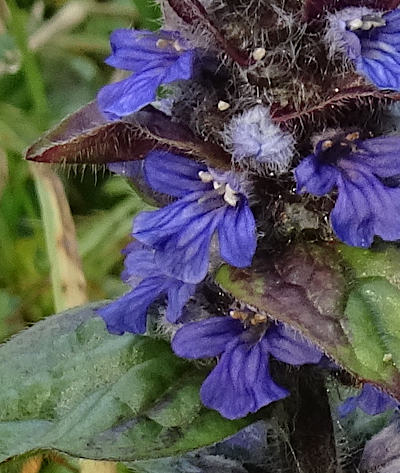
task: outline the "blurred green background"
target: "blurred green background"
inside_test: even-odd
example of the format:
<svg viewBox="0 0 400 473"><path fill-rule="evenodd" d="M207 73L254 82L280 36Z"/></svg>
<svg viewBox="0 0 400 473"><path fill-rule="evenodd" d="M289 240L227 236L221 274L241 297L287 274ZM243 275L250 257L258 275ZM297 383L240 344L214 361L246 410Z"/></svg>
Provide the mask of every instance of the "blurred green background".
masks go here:
<svg viewBox="0 0 400 473"><path fill-rule="evenodd" d="M129 240L132 218L144 205L122 177L113 176L104 168L58 168L45 165L30 164L23 160L24 150L41 134L65 116L94 99L100 86L118 78L118 73L103 63L109 52L109 35L112 30L123 27L158 29L160 13L158 6L148 0L69 0L0 0L0 341L42 318L60 310L89 301L116 297L125 291L119 277L122 266L121 250ZM102 473L125 470L121 465L105 465L73 461L52 453L46 453L12 460L0 465L0 472L49 473L83 472ZM70 259L67 249L76 245L79 257ZM72 226L71 212L76 232Z"/></svg>

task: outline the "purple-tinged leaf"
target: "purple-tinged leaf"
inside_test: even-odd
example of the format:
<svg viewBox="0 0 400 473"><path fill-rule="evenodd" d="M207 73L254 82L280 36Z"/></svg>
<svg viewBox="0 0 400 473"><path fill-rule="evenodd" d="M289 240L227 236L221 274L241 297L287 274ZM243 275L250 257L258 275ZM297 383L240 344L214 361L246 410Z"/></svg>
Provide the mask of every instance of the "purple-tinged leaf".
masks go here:
<svg viewBox="0 0 400 473"><path fill-rule="evenodd" d="M69 116L53 129L45 134L29 148L26 154L26 159L38 162L76 164L100 164L127 161L133 161L142 159L151 151L155 149L165 150L197 160L217 168L230 169L230 156L217 145L204 142L198 138L186 127L179 123L175 123L166 115L150 106L120 120L112 121L107 120L98 109L96 103L92 102L73 114Z"/></svg>
<svg viewBox="0 0 400 473"><path fill-rule="evenodd" d="M320 19L325 11L339 10L350 6L357 7L363 6L374 9L387 10L391 10L395 8L400 4L400 0L306 0L303 9L303 17L304 21L309 22L316 19Z"/></svg>
<svg viewBox="0 0 400 473"><path fill-rule="evenodd" d="M240 49L231 43L216 26L199 0L166 0L175 13L186 23L190 25L200 25L208 30L212 34L219 45L235 62L244 67L248 67L256 61L244 51Z"/></svg>
<svg viewBox="0 0 400 473"><path fill-rule="evenodd" d="M400 399L400 373L395 364L400 358L400 339L397 325L394 321L400 305L400 290L382 278L352 281L349 294L349 284L344 275L351 274L348 269L344 271L345 263L340 254L341 246L334 244L319 246L315 244L291 246L282 253L255 263L254 268L242 270L224 266L217 272L216 281L239 300L279 321L292 326L318 346L332 359L362 382L369 382L382 388L396 398Z"/></svg>
<svg viewBox="0 0 400 473"><path fill-rule="evenodd" d="M284 124L309 119L315 119L318 115L329 112L330 116L336 109L342 113L345 106L349 106L349 109L353 109L361 99L372 99L398 101L400 100L400 94L395 92L385 91L381 91L370 85L367 85L362 77L353 74L346 77L341 84L334 84L329 89L334 91L318 102L294 108L289 105L283 107L279 104L272 104L271 109L271 115L274 122Z"/></svg>

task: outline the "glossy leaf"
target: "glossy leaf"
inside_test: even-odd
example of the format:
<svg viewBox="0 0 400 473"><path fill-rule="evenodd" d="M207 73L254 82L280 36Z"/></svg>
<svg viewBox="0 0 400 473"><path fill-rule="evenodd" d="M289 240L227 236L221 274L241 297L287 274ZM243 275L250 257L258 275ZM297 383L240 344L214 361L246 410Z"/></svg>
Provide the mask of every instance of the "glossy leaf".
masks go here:
<svg viewBox="0 0 400 473"><path fill-rule="evenodd" d="M92 102L66 118L57 126L45 134L27 150L26 156L28 160L51 163L82 164L100 164L125 161L133 161L143 159L152 149L162 149L203 161L208 164L222 168L230 168L230 158L228 154L215 144L204 142L198 138L184 125L175 123L165 114L149 106L121 120L110 121L99 111L96 102Z"/></svg>
<svg viewBox="0 0 400 473"><path fill-rule="evenodd" d="M337 245L318 246L314 244L293 246L282 254L269 258L253 270L241 270L224 266L217 272L217 282L239 299L278 320L293 326L321 348L333 360L361 380L372 382L400 399L400 374L396 366L400 366L400 289L381 277L354 279L354 275L359 276L357 270L346 266Z"/></svg>
<svg viewBox="0 0 400 473"><path fill-rule="evenodd" d="M207 410L199 403L199 387L206 373L196 370L172 353L168 343L146 337L127 334L122 336L111 335L105 330L104 323L94 312L95 304L62 313L37 324L0 347L0 381L2 388L0 394L0 461L36 449L55 449L79 457L125 461L156 458L180 454L218 441L231 435L249 423L249 419L231 422L222 418L217 412Z"/></svg>

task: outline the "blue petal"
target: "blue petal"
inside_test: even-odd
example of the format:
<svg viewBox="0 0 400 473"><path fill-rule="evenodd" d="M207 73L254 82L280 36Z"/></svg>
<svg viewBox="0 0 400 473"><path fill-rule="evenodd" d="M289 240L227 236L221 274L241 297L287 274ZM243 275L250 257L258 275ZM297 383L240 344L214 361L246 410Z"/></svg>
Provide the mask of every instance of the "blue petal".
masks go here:
<svg viewBox="0 0 400 473"><path fill-rule="evenodd" d="M357 396L350 397L343 403L339 407L339 415L343 417L348 415L358 407L366 413L370 415L376 415L385 412L386 410L395 408L399 403L395 401L392 397L370 384L366 383L363 387L361 393Z"/></svg>
<svg viewBox="0 0 400 473"><path fill-rule="evenodd" d="M223 416L229 419L241 418L252 412L255 412L265 405L288 396L288 391L275 384L270 376L267 355L262 349L260 344L250 347L246 344L234 340L229 345L214 369L203 383L200 393L203 404L207 407L217 410Z"/></svg>
<svg viewBox="0 0 400 473"><path fill-rule="evenodd" d="M179 58L179 53L170 45L166 42L172 41L179 36L177 33L164 31L154 32L145 30L117 29L111 34L110 41L112 50L112 54L106 61L107 64L116 68L137 72L142 70L160 66L168 67ZM165 47L160 47L156 45L159 40L166 40Z"/></svg>
<svg viewBox="0 0 400 473"><path fill-rule="evenodd" d="M165 291L165 278L159 277L145 279L133 290L124 295L120 298L103 308L97 310L97 312L104 320L110 333L121 335L125 332L138 333L144 333L146 330L147 311L149 306L161 293Z"/></svg>
<svg viewBox="0 0 400 473"><path fill-rule="evenodd" d="M265 350L267 351L278 360L291 365L300 365L310 363L319 363L322 357L322 352L309 342L299 333L283 324L277 324L269 328L264 339L262 341Z"/></svg>
<svg viewBox="0 0 400 473"><path fill-rule="evenodd" d="M167 240L156 252L156 262L168 276L181 280L187 283L195 284L201 282L205 277L208 272L210 244L218 222L218 215L214 213L210 212L198 218L189 222Z"/></svg>
<svg viewBox="0 0 400 473"><path fill-rule="evenodd" d="M143 175L144 160L138 160L140 161L135 161L117 162L108 164L109 170L113 172L129 178L134 179L141 178Z"/></svg>
<svg viewBox="0 0 400 473"><path fill-rule="evenodd" d="M156 261L165 274L185 282L194 284L200 282L206 276L209 260L209 249L212 236L219 221L223 216L224 208L210 209L207 203L198 204L198 200L205 193L199 192L190 194L165 208L152 212L144 212L138 215L134 222L134 237L156 249Z"/></svg>
<svg viewBox="0 0 400 473"><path fill-rule="evenodd" d="M191 193L183 198L163 208L156 211L148 211L142 212L135 217L133 228L133 236L142 242L150 246L157 246L161 245L172 235L186 225L191 221L196 219L204 214L204 209L197 204L197 201L203 196L203 192Z"/></svg>
<svg viewBox="0 0 400 473"><path fill-rule="evenodd" d="M362 391L358 398L358 407L368 414L371 415L376 415L381 413L389 409L395 408L398 404L392 397L370 384L366 383L363 387Z"/></svg>
<svg viewBox="0 0 400 473"><path fill-rule="evenodd" d="M145 162L145 174L148 182L155 191L167 194L176 197L182 197L190 192L200 191L204 191L212 187L208 184L203 183L200 179L198 173L206 170L206 167L186 158L166 152L154 151L147 155Z"/></svg>
<svg viewBox="0 0 400 473"><path fill-rule="evenodd" d="M177 355L185 358L194 359L211 357L216 356L224 352L227 345L241 335L243 331L243 327L240 321L227 317L214 317L198 322L188 323L178 330L172 341L172 348Z"/></svg>
<svg viewBox="0 0 400 473"><path fill-rule="evenodd" d="M102 112L122 117L130 114L140 109L155 100L157 90L161 82L163 70L159 68L155 68L135 73L128 78L119 82L113 84L107 85L100 90L97 96L97 101Z"/></svg>
<svg viewBox="0 0 400 473"><path fill-rule="evenodd" d="M257 243L255 222L253 214L249 207L246 199L243 197L236 207L226 206L224 216L218 226L218 233L221 257L230 264L237 267L243 267L250 266L255 252Z"/></svg>
<svg viewBox="0 0 400 473"><path fill-rule="evenodd" d="M344 242L352 246L369 247L372 243L374 235L379 235L385 240L392 241L400 239L400 189L386 188L375 176L367 174L365 170L359 167L352 170L351 174L341 177L338 182L339 195L331 215L332 227L339 238Z"/></svg>
<svg viewBox="0 0 400 473"><path fill-rule="evenodd" d="M156 265L155 260L154 250L136 241L128 245L128 246L125 252L126 256L124 263L125 267L125 271L123 273L123 278L124 282L129 282L129 278L134 276L147 277L154 277L160 275L160 268Z"/></svg>
<svg viewBox="0 0 400 473"><path fill-rule="evenodd" d="M180 55L166 70L163 78L162 83L165 84L173 82L179 80L187 80L191 78L193 74L193 64L195 55L194 51L190 50Z"/></svg>
<svg viewBox="0 0 400 473"><path fill-rule="evenodd" d="M295 169L295 177L297 185L297 193L302 193L306 191L317 196L322 196L330 192L336 184L339 172L333 166L325 164L321 164L316 156L310 155L302 160L299 165Z"/></svg>
<svg viewBox="0 0 400 473"><path fill-rule="evenodd" d="M372 28L372 30L365 32L361 32L359 36L361 44L361 55L356 62L357 70L365 75L378 87L384 89L400 90L400 10L394 10L382 16L386 22L386 26Z"/></svg>
<svg viewBox="0 0 400 473"><path fill-rule="evenodd" d="M400 155L399 151L400 147L400 136L383 136L366 140L358 144L358 151L352 155L351 159L362 165L366 165L370 168L372 173L382 178L396 176L400 174Z"/></svg>
<svg viewBox="0 0 400 473"><path fill-rule="evenodd" d="M180 281L174 281L170 286L168 290L168 303L166 315L167 320L174 323L179 319L182 313L183 308L189 299L190 297L194 295L196 289L196 285L192 284L187 284Z"/></svg>
<svg viewBox="0 0 400 473"><path fill-rule="evenodd" d="M338 412L340 417L344 417L348 415L357 408L358 404L358 396L353 396L345 400L338 408Z"/></svg>

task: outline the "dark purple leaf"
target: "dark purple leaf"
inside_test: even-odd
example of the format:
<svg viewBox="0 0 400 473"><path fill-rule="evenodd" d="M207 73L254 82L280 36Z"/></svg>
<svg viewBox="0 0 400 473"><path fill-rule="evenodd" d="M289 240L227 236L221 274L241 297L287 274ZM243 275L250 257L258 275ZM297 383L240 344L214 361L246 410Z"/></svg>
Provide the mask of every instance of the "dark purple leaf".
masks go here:
<svg viewBox="0 0 400 473"><path fill-rule="evenodd" d="M235 62L244 67L248 67L255 62L253 58L249 56L246 52L240 49L227 40L224 35L216 26L199 0L167 0L169 5L180 18L186 23L192 25L200 25L207 29L212 34L219 45Z"/></svg>
<svg viewBox="0 0 400 473"><path fill-rule="evenodd" d="M368 303L364 297L366 293L376 293L377 310L389 310L380 306L379 297L385 300L400 300L399 290L384 279L385 284L378 287L370 286L363 291L361 282L359 293L353 281L350 306L349 285L345 278L344 264L339 247L335 244L326 245L302 244L289 248L280 254L270 256L255 263L252 269L240 269L223 266L218 272L216 278L218 283L238 299L259 311L298 330L319 347L333 360L361 381L367 381L381 387L397 398L400 398L400 373L392 363L383 363L384 354L392 351L386 347L385 337L393 337L389 330L382 333L371 332L370 339L365 340L365 326L385 324L385 313L378 322L373 322Z"/></svg>
<svg viewBox="0 0 400 473"><path fill-rule="evenodd" d="M204 142L198 138L186 127L179 123L175 123L166 115L150 106L123 119L115 121L109 121L101 114L94 101L68 117L53 129L48 132L29 148L26 154L26 159L38 162L75 164L100 164L125 161L132 161L142 159L151 151L155 149L167 150L205 163L214 167L230 169L230 156L216 144Z"/></svg>
<svg viewBox="0 0 400 473"><path fill-rule="evenodd" d="M290 105L283 107L279 104L274 104L270 107L273 120L277 123L287 123L294 122L305 119L314 119L320 114L327 113L331 114L335 113L335 108L343 112L343 108L347 106L352 109L361 99L369 98L374 99L400 101L400 94L395 92L385 91L381 91L370 85L367 85L362 77L353 74L346 77L342 83L335 84L330 87L330 90L337 90L337 92L332 93L322 100L314 104L292 108Z"/></svg>

